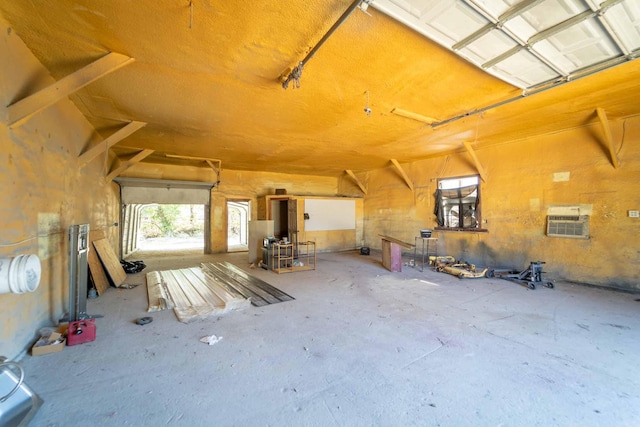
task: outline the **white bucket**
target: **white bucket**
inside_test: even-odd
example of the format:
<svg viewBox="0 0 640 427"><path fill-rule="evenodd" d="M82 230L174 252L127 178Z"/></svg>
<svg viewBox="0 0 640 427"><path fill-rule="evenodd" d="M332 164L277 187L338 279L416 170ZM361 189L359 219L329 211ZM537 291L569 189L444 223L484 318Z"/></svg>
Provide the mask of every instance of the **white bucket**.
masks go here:
<svg viewBox="0 0 640 427"><path fill-rule="evenodd" d="M35 291L39 285L41 274L41 266L40 261L37 255L19 255L13 258L0 258L0 293L14 293L18 294L22 293Z"/></svg>

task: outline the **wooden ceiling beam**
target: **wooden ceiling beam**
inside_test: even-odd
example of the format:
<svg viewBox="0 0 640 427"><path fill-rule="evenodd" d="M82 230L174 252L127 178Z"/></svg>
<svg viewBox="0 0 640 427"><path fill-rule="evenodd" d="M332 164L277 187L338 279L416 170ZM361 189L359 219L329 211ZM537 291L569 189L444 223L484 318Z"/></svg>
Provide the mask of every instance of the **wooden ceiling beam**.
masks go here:
<svg viewBox="0 0 640 427"><path fill-rule="evenodd" d="M360 189L365 196L367 194L367 190L365 186L363 184L353 172L352 170L345 170L346 173L353 179Z"/></svg>
<svg viewBox="0 0 640 427"><path fill-rule="evenodd" d="M391 113L399 116L414 120L425 123L429 125L433 123L438 122L438 120L434 118L425 116L405 110L397 108L391 109Z"/></svg>
<svg viewBox="0 0 640 427"><path fill-rule="evenodd" d="M216 174L217 178L217 182L219 185L220 181L221 165L221 161L217 159L218 165L215 165L213 160L206 160L206 162L213 170Z"/></svg>
<svg viewBox="0 0 640 427"><path fill-rule="evenodd" d="M412 182L411 180L400 165L396 159L390 159L392 164L393 164L407 185L411 190L412 191L414 191L414 187Z"/></svg>
<svg viewBox="0 0 640 427"><path fill-rule="evenodd" d="M221 167L220 168L221 162L219 161L218 165L214 164L214 161L210 160L206 160L205 162L212 168L215 173L219 175Z"/></svg>
<svg viewBox="0 0 640 427"><path fill-rule="evenodd" d="M217 177L217 182L220 183L220 176L222 168L222 160L218 159L203 157L180 155L165 154L166 157L171 158L175 158L179 159L190 160L203 161L216 173Z"/></svg>
<svg viewBox="0 0 640 427"><path fill-rule="evenodd" d="M203 157L191 156L181 155L165 154L165 157L189 160L207 161L208 160L215 162L217 162L221 164L221 160L207 157Z"/></svg>
<svg viewBox="0 0 640 427"><path fill-rule="evenodd" d="M134 61L134 59L125 55L115 52L111 52L97 60L75 72L59 80L47 87L12 104L7 107L8 126L12 128L20 125L27 121L30 117L96 80Z"/></svg>
<svg viewBox="0 0 640 427"><path fill-rule="evenodd" d="M486 173L470 143L465 141L463 144L465 148L471 157L474 164L483 182L486 182L487 178Z"/></svg>
<svg viewBox="0 0 640 427"><path fill-rule="evenodd" d="M111 182L114 178L118 176L124 171L145 158L152 154L156 150L147 149L143 150L127 160L120 162L120 164L108 174L106 178L107 182Z"/></svg>
<svg viewBox="0 0 640 427"><path fill-rule="evenodd" d="M615 151L613 144L613 140L609 122L607 117L606 112L603 108L597 107L596 111L604 133L604 137L605 143L609 151L611 159L612 164L616 170L619 166L619 160Z"/></svg>
<svg viewBox="0 0 640 427"><path fill-rule="evenodd" d="M132 121L99 143L87 150L79 156L80 167L82 167L94 159L101 154L104 153L114 145L146 125L148 123L135 121Z"/></svg>

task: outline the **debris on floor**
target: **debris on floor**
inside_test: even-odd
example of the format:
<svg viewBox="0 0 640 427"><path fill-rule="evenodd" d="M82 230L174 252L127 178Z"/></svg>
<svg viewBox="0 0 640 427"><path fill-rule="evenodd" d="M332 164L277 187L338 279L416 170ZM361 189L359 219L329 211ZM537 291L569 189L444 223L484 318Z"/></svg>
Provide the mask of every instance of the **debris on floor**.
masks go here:
<svg viewBox="0 0 640 427"><path fill-rule="evenodd" d="M124 270L127 274L133 274L141 272L146 266L143 261L140 260L136 261L126 261L121 259L120 262Z"/></svg>
<svg viewBox="0 0 640 427"><path fill-rule="evenodd" d="M470 264L464 261L457 261L453 256L445 256L441 257L434 257L433 264L437 272L442 272L453 275L461 279L466 278L484 278L488 270L487 267L479 272L474 264Z"/></svg>
<svg viewBox="0 0 640 427"><path fill-rule="evenodd" d="M222 336L218 337L215 335L211 335L209 336L205 336L201 338L200 337L200 342L206 343L206 344L210 345L210 346L215 344L222 340L223 338Z"/></svg>
<svg viewBox="0 0 640 427"><path fill-rule="evenodd" d="M151 323L153 320L153 318L149 316L145 316L147 317L142 317L137 319L136 322L136 324L141 325L145 325Z"/></svg>
<svg viewBox="0 0 640 427"><path fill-rule="evenodd" d="M133 289L143 284L144 283L124 283L119 286L120 289Z"/></svg>

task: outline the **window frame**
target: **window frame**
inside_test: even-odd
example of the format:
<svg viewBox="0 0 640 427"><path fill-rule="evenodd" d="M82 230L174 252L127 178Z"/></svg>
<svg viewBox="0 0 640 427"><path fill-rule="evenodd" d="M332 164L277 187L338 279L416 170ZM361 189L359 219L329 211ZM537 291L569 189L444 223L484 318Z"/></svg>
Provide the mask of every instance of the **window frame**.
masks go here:
<svg viewBox="0 0 640 427"><path fill-rule="evenodd" d="M442 178L438 178L436 183L437 187L434 197L435 198L434 213L436 217L436 226L433 228L438 231L472 232L487 232L488 230L482 227L482 203L481 178L479 174L475 174L471 175L465 175ZM466 188L472 186L476 186L475 192L477 192L476 199L477 201L473 212L476 225L472 227L452 227L438 224L438 209L444 209L443 199L439 200L438 201L439 193L442 189L440 184L445 181L463 180L469 178L475 178L476 184L464 185L460 187L446 188L444 190L460 188ZM464 213L460 213L465 204L458 202L458 224L462 221L464 226ZM442 213L443 217L446 216L444 210Z"/></svg>

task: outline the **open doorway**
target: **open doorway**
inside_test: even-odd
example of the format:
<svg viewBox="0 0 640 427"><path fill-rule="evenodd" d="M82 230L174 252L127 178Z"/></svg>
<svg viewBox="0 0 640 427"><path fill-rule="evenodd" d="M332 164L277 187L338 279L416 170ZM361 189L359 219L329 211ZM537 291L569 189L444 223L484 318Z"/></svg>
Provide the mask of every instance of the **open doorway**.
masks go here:
<svg viewBox="0 0 640 427"><path fill-rule="evenodd" d="M165 251L169 248L173 251L179 251L204 250L205 220L205 205L167 204L149 204L142 207L140 211L140 224L136 238L138 250L153 251Z"/></svg>
<svg viewBox="0 0 640 427"><path fill-rule="evenodd" d="M250 201L246 200L228 200L227 203L228 226L227 235L227 244L228 252L233 252L248 251L248 225L251 217L250 210Z"/></svg>

